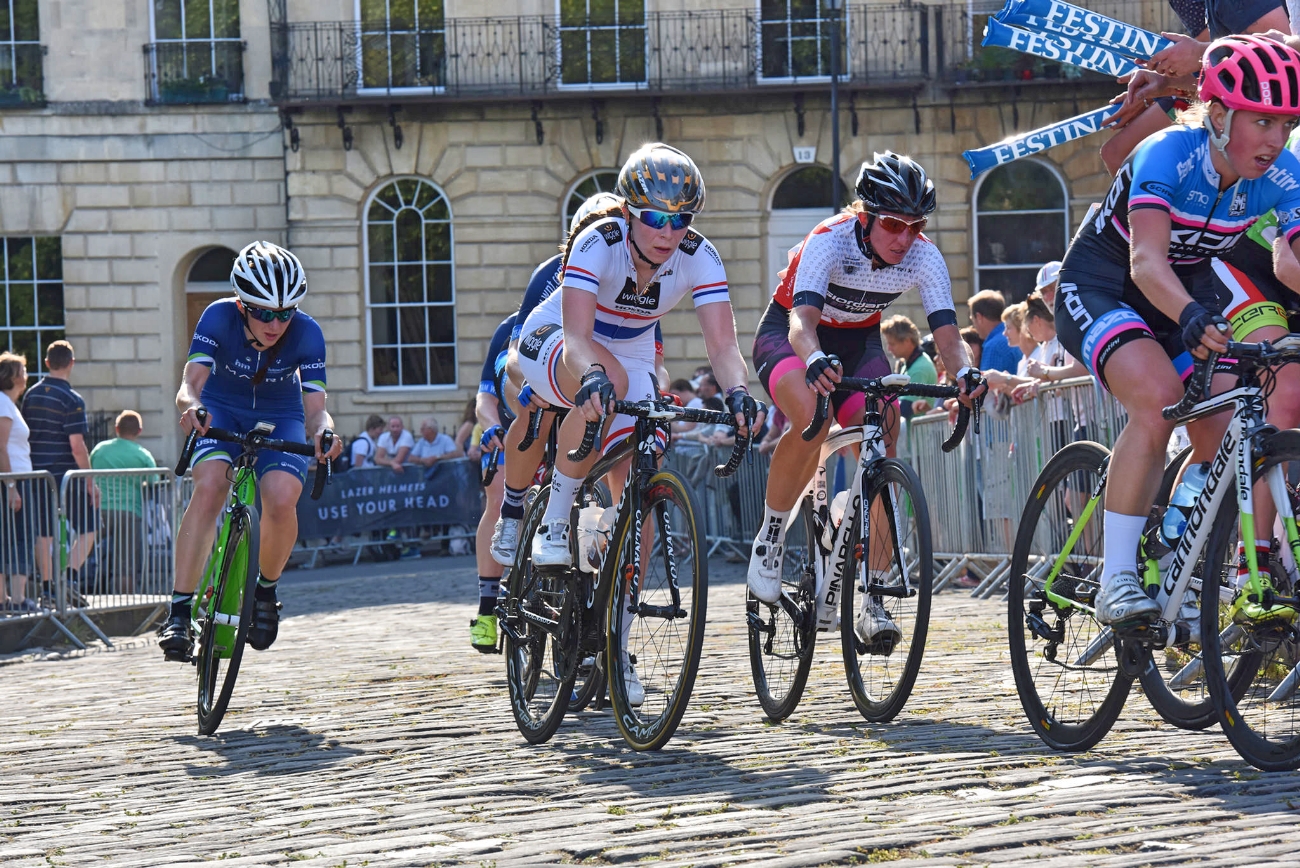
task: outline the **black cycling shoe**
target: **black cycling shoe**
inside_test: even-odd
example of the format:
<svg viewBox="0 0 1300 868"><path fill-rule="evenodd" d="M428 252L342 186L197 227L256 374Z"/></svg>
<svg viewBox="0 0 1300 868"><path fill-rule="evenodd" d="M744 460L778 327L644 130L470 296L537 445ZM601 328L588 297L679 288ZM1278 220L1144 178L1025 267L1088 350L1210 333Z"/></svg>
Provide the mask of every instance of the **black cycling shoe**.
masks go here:
<svg viewBox="0 0 1300 868"><path fill-rule="evenodd" d="M247 642L254 650L261 651L268 649L275 641L278 634L279 614L282 604L276 600L254 599L254 607L253 622L247 634Z"/></svg>
<svg viewBox="0 0 1300 868"><path fill-rule="evenodd" d="M159 632L159 647L163 650L165 659L177 662L186 662L190 661L193 644L190 618L186 616L173 616L167 621Z"/></svg>

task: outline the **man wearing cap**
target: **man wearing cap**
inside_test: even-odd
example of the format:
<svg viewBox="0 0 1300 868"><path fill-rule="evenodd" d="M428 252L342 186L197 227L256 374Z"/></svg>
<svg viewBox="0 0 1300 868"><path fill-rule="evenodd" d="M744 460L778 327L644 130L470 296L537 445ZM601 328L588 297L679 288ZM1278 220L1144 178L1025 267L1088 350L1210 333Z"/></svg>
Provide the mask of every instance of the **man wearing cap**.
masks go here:
<svg viewBox="0 0 1300 868"><path fill-rule="evenodd" d="M1059 276L1061 265L1061 261L1051 261L1042 266L1037 273L1035 291L1041 295L1049 310L1054 310L1056 293L1059 281Z"/></svg>

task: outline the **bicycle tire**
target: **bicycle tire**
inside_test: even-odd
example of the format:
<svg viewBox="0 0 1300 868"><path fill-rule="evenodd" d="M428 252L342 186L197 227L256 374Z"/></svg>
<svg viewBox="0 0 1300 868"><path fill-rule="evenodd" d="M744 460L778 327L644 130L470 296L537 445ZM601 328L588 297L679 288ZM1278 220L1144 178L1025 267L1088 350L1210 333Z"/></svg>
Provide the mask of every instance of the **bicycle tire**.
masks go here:
<svg viewBox="0 0 1300 868"><path fill-rule="evenodd" d="M859 712L870 722L888 722L900 713L912 691L921 666L928 629L933 579L933 555L929 515L921 482L910 465L891 458L872 465L864 482L864 510L879 501L881 512L872 516L870 536L879 540L880 514L885 515L890 547L890 576L882 583L885 587L899 586L905 573L914 584L912 596L873 595L899 630L899 638L869 647L856 634L857 601L868 589L859 586L859 558L847 558L841 580L841 646L850 693ZM860 524L850 530L849 552L859 550ZM869 538L860 555L869 564L875 547Z"/></svg>
<svg viewBox="0 0 1300 868"><path fill-rule="evenodd" d="M253 505L245 505L231 514L230 529L219 572L208 600L203 603L205 613L202 620L197 658L198 682L197 711L199 734L212 735L222 722L232 695L253 616L255 591L259 569L260 531L259 514ZM233 625L218 623L218 615L233 616L237 614L237 622Z"/></svg>
<svg viewBox="0 0 1300 868"><path fill-rule="evenodd" d="M535 571L531 562L531 541L543 518L549 496L549 486L545 486L529 506L520 529L519 544L508 582L507 615L510 627L520 639L514 639L506 630L505 649L508 688L513 717L521 733L529 743L540 744L550 739L558 729L567 710L577 672L578 618L574 584L568 573ZM556 623L555 633L524 619L524 609Z"/></svg>
<svg viewBox="0 0 1300 868"><path fill-rule="evenodd" d="M1020 522L1012 558L1008 586L1008 628L1010 657L1018 695L1032 728L1049 747L1067 752L1090 749L1108 733L1122 710L1134 680L1120 670L1113 643L1103 641L1107 632L1087 611L1071 606L1059 608L1046 599L1038 572L1053 564L1097 485L1110 452L1098 443L1082 441L1067 445L1048 462L1034 484ZM1053 585L1054 592L1087 604L1095 599L1102 553L1100 502L1086 522L1098 530L1081 534ZM1060 639L1055 642L1037 634L1029 625L1037 622ZM1063 687L1044 696L1035 676L1042 672L1044 687ZM1045 642L1042 650L1031 653L1026 640ZM1075 662L1061 665L1057 648L1066 644L1065 659ZM1080 710L1068 713L1067 704L1078 698ZM1047 624L1047 616L1057 619L1055 624ZM1060 685L1068 673L1069 684Z"/></svg>
<svg viewBox="0 0 1300 868"><path fill-rule="evenodd" d="M800 701L807 683L817 636L815 559L820 556L816 535L812 498L806 496L798 506L785 537L781 583L794 600L803 620L801 625L783 605L763 603L748 592L746 603L750 665L757 698L767 717L774 722L781 722L792 714Z"/></svg>
<svg viewBox="0 0 1300 868"><path fill-rule="evenodd" d="M1241 635L1224 641L1232 620L1228 612L1228 596L1232 594L1231 574L1235 568L1236 539L1239 531L1238 504L1230 489L1215 517L1208 543L1212 551L1223 551L1230 546L1234 554L1229 563L1220 564L1217 579L1221 593L1203 593L1201 636L1207 680L1221 727L1240 756L1254 767L1268 771L1289 771L1300 768L1300 699L1293 687L1285 694L1285 686L1300 657L1300 634L1294 624L1245 622L1234 626ZM1275 465L1300 461L1300 432L1293 429L1276 433L1267 439L1255 453L1254 474L1256 481ZM1297 590L1285 568L1271 570L1277 594L1293 597ZM1288 483L1293 509L1297 500ZM1220 484L1232 484L1230 475Z"/></svg>
<svg viewBox="0 0 1300 868"><path fill-rule="evenodd" d="M637 596L641 609L624 621L625 601L631 599L633 521L622 521L613 544L618 555L614 571L607 619L606 680L617 727L628 745L638 751L657 750L669 741L679 725L691 695L701 656L707 606L707 547L693 490L676 472L664 468L651 477L643 495L642 511L654 533L643 535L642 545L651 547ZM631 705L621 659L626 648L644 690L644 701L638 706ZM671 617L663 615L672 606L677 606ZM681 641L669 648L674 637Z"/></svg>

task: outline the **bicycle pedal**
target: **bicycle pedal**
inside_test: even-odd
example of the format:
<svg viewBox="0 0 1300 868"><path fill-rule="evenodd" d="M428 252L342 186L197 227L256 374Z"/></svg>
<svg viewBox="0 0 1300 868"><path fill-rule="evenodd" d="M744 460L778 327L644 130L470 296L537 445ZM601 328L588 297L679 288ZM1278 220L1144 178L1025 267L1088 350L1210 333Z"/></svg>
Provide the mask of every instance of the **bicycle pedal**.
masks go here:
<svg viewBox="0 0 1300 868"><path fill-rule="evenodd" d="M170 662L197 664L197 660L194 656L183 652L170 652L164 651L164 659Z"/></svg>
<svg viewBox="0 0 1300 868"><path fill-rule="evenodd" d="M481 654L498 654L502 653L500 648L497 644L489 645L482 645L472 644L471 646Z"/></svg>

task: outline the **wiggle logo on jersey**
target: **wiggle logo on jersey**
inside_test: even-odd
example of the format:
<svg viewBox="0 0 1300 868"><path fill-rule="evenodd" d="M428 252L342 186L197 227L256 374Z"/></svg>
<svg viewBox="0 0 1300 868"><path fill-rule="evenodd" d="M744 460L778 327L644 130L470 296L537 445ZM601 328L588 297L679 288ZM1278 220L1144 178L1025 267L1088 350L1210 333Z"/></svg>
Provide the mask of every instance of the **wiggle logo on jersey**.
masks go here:
<svg viewBox="0 0 1300 868"><path fill-rule="evenodd" d="M563 328L560 324L548 323L525 335L521 338L519 350L525 356L535 361L539 360L539 354L550 336Z"/></svg>
<svg viewBox="0 0 1300 868"><path fill-rule="evenodd" d="M693 230L687 230L686 234L679 245L679 249L688 255L694 255L699 248L702 242L702 237ZM720 257L718 261L720 264Z"/></svg>
<svg viewBox="0 0 1300 868"><path fill-rule="evenodd" d="M628 278L623 289L615 300L615 307L627 307L643 311L654 311L658 309L660 298L660 284L657 280L647 285L644 292L639 295L636 291L636 285L632 279Z"/></svg>
<svg viewBox="0 0 1300 868"><path fill-rule="evenodd" d="M609 247L619 243L623 240L623 235L622 230L618 223L612 221L598 226L598 231Z"/></svg>

